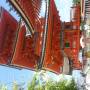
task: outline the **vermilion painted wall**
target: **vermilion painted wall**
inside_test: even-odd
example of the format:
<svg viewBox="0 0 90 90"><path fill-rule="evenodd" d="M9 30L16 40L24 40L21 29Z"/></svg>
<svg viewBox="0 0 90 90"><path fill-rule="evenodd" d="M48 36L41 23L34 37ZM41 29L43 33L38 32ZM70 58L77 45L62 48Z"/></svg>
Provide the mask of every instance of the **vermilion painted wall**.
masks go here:
<svg viewBox="0 0 90 90"><path fill-rule="evenodd" d="M60 18L58 14L57 8L56 8L54 0L50 0L49 16L48 21L48 29L47 27L48 30L46 42L47 42L46 45L46 49L44 59L43 68L44 68L48 70L52 71L56 73L61 73L62 72L60 68L63 66L63 58L61 53L60 42L60 30L61 26L60 25L61 23Z"/></svg>
<svg viewBox="0 0 90 90"><path fill-rule="evenodd" d="M66 54L72 61L73 62L72 67L75 69L81 69L81 64L79 60L78 59L79 52L80 48L80 19L81 15L80 10L80 5L76 5L72 7L72 12L70 12L74 14L72 14L73 16L71 18L71 23L68 24L73 26L67 29L68 28L65 28L64 33L64 51ZM69 45L69 47L66 47L65 44L68 43ZM68 23L64 24L67 25L67 24Z"/></svg>
<svg viewBox="0 0 90 90"><path fill-rule="evenodd" d="M11 61L13 53L13 49L15 37L17 30L18 23L17 22L5 9L1 8L1 12L0 12L2 16L0 18L0 64L7 64Z"/></svg>

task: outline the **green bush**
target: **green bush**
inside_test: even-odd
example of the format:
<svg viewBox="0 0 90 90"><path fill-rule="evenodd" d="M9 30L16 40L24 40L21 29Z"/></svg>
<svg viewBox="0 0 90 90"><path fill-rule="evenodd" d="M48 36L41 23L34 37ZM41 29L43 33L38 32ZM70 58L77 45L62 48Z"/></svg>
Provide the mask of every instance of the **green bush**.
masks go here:
<svg viewBox="0 0 90 90"><path fill-rule="evenodd" d="M80 0L73 0L73 4L76 5L76 4L80 4Z"/></svg>
<svg viewBox="0 0 90 90"><path fill-rule="evenodd" d="M0 84L0 90L8 90L6 86L7 85L4 85Z"/></svg>
<svg viewBox="0 0 90 90"><path fill-rule="evenodd" d="M75 83L73 79L68 82L68 80L62 80L58 82L50 79L49 81L48 79L48 83L47 81L44 85L39 83L41 82L38 80L38 82L37 86L36 83L37 79L34 77L31 83L28 84L28 90L77 90L76 84Z"/></svg>
<svg viewBox="0 0 90 90"><path fill-rule="evenodd" d="M39 81L43 79L40 79L40 74L39 76L39 74L35 74L31 82L28 83L27 88L28 89L25 88L24 90L77 90L76 84L75 83L73 79L69 81L64 79L64 77L62 77L62 80L58 81L58 82L54 80L50 79L44 83L41 83L41 81ZM19 90L20 87L19 86L15 81L12 85L12 90ZM7 85L0 85L0 90L8 90L6 86ZM20 90L22 90L21 88Z"/></svg>

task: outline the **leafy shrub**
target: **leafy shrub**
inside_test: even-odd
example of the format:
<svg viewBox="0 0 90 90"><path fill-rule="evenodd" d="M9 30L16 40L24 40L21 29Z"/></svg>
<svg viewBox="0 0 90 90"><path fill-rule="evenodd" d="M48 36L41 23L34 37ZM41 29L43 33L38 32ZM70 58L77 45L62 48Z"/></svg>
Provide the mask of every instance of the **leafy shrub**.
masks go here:
<svg viewBox="0 0 90 90"><path fill-rule="evenodd" d="M27 88L27 89L26 88L22 90L76 90L77 90L76 84L75 83L73 79L72 80L68 82L68 80L63 79L59 81L58 82L51 79L50 79L44 83L41 83L40 79L38 74L35 74L31 82L28 83ZM13 84L12 90L21 90L23 89L20 89L19 85L15 82ZM6 86L4 85L0 85L0 90L8 90Z"/></svg>
<svg viewBox="0 0 90 90"><path fill-rule="evenodd" d="M73 4L75 5L80 3L80 0L73 0Z"/></svg>
<svg viewBox="0 0 90 90"><path fill-rule="evenodd" d="M47 80L49 81L44 84L44 85L39 83L41 82L38 80L38 85L36 85L36 83L37 79L34 77L31 83L28 84L28 90L77 90L76 84L75 83L73 79L69 82L66 80L62 80L58 82L50 79L51 80ZM36 88L36 86L37 86L37 87Z"/></svg>
<svg viewBox="0 0 90 90"><path fill-rule="evenodd" d="M0 90L7 90L7 89L6 85L4 85L0 84Z"/></svg>

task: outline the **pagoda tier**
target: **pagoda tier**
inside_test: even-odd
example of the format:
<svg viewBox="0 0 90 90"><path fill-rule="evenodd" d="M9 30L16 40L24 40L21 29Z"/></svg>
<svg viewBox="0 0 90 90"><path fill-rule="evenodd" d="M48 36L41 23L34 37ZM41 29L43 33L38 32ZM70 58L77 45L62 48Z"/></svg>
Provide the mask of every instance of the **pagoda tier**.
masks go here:
<svg viewBox="0 0 90 90"><path fill-rule="evenodd" d="M0 10L1 10L0 13L0 64L9 64L12 58L14 49L13 50L15 42L15 41L17 30L18 24L16 20L4 9L1 7Z"/></svg>
<svg viewBox="0 0 90 90"><path fill-rule="evenodd" d="M54 0L50 0L49 12L48 21L47 33L46 38L46 43L45 50L44 55L45 53L43 60L43 68L44 68L53 72L57 73L61 73L62 71L63 61L63 57L61 51L60 41L60 37L61 23L58 11L57 10Z"/></svg>
<svg viewBox="0 0 90 90"><path fill-rule="evenodd" d="M35 33L31 36L32 35L26 35L26 30L25 26L23 26L19 28L18 23L19 22L15 22L17 23L17 26L15 30L19 29L18 30L16 34L16 36L12 36L16 39L10 38L14 41L12 45L14 44L13 50L10 51L13 51L13 54L9 54L11 55L10 57L11 59L9 63L12 65L26 68L30 69L34 69L38 66L41 61L41 54L43 53L42 50L44 48L45 48L45 52L43 60L42 67L41 69L44 69L52 71L56 73L60 73L62 72L61 69L63 65L63 57L61 52L60 43L60 30L61 24L60 17L59 17L57 9L54 1L53 0L51 1L50 2L49 14L48 21L48 25L47 32L48 30L46 37L47 37L45 42L46 44L46 46L44 47L42 47L43 43L43 40L45 28L45 18L38 18L40 19L36 21L36 24L32 19L31 21L35 24L35 26L33 25L35 29ZM26 8L28 7L23 7L22 6L21 2L21 1L17 3L19 3L19 7L22 7L23 10L24 8L24 12L27 17L28 14L31 20L31 13L30 15L29 15ZM8 22L4 21L4 22L8 24ZM23 5L26 6L28 5ZM51 11L53 10L54 12ZM15 26L13 23L12 24ZM4 37L3 34L2 36ZM3 17L5 17L4 15ZM12 4L12 1L11 2ZM25 1L22 2L24 4L23 2ZM3 25L3 22L2 23Z"/></svg>
<svg viewBox="0 0 90 90"><path fill-rule="evenodd" d="M35 49L36 47L36 43L37 40L36 37L35 33L34 36L33 35L31 39L31 35L26 35L26 29L25 25L23 26L20 25L19 22L16 21L6 10L1 7L0 12L0 64L3 65L15 66L15 67L17 66L26 68L31 69L35 69L36 63L37 65L37 61L39 57L40 56L33 54L37 51Z"/></svg>
<svg viewBox="0 0 90 90"><path fill-rule="evenodd" d="M37 64L37 62L39 58L36 54L35 56L35 50L34 52L35 48L35 41L34 43L35 40L33 35L33 39L30 35L26 36L26 31L25 26L21 26L23 27L20 27L17 40L15 49L14 54L12 59L11 64L12 65L25 68L34 70L36 68Z"/></svg>
<svg viewBox="0 0 90 90"><path fill-rule="evenodd" d="M18 12L20 15L24 20L27 25L28 26L31 33L32 35L35 31L36 27L36 21L40 20L39 19L39 15L42 2L42 0L9 0L9 1L14 7Z"/></svg>
<svg viewBox="0 0 90 90"><path fill-rule="evenodd" d="M9 0L9 1L14 7L18 12L23 19L24 23L25 22L23 26L22 24L17 22L6 10L2 9L0 9L0 64L5 64L21 67L33 70L36 68L41 70L42 69L48 70L54 72L58 74L63 72L64 60L65 62L64 57L65 59L64 53L68 58L72 63L72 67L75 69L81 69L81 64L78 58L78 56L80 48L80 5L78 5L78 4L72 7L71 14L71 20L70 22L66 22L63 24L60 19L58 10L57 9L54 0L45 1L46 5L46 8L45 17L39 17L39 14L42 0ZM28 35L27 33L28 29L30 31ZM28 26L30 28L25 28Z"/></svg>
<svg viewBox="0 0 90 90"><path fill-rule="evenodd" d="M80 48L80 19L81 15L80 17L81 14L80 9L80 5L78 4L74 6L71 8L71 22L64 23L64 51L66 54L71 60L72 64L72 68L77 69L81 69L82 67L82 65L79 60L79 55L78 57L81 46Z"/></svg>

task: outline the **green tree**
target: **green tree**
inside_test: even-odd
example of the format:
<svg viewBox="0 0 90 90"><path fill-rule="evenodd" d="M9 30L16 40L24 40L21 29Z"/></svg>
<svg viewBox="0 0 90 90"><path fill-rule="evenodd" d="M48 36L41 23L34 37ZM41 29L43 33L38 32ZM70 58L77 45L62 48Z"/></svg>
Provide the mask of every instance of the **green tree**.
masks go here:
<svg viewBox="0 0 90 90"><path fill-rule="evenodd" d="M41 84L39 78L39 74L37 74L39 73L35 74L32 80L28 85L28 90L77 90L76 84L75 83L73 79L72 80L68 82L68 80L64 79L64 77L61 78L63 79L58 82L55 81L51 79L47 80L49 81L44 84Z"/></svg>
<svg viewBox="0 0 90 90"><path fill-rule="evenodd" d="M12 90L18 90L19 88L18 89L18 85L15 81L13 84Z"/></svg>
<svg viewBox="0 0 90 90"><path fill-rule="evenodd" d="M80 3L80 0L73 0L73 4L75 5Z"/></svg>
<svg viewBox="0 0 90 90"><path fill-rule="evenodd" d="M4 85L0 84L0 90L8 90L6 85Z"/></svg>

